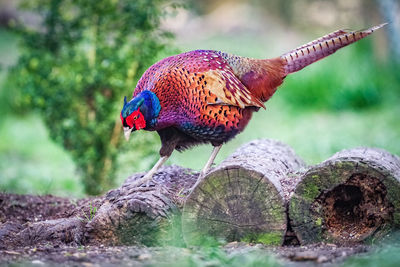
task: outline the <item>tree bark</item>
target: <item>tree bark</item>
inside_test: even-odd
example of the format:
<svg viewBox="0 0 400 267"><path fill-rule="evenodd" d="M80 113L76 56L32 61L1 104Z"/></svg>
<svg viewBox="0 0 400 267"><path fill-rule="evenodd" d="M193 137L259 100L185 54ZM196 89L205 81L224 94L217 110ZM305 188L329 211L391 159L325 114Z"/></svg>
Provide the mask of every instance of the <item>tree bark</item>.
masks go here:
<svg viewBox="0 0 400 267"><path fill-rule="evenodd" d="M308 169L304 174L301 181L297 186L289 205L289 217L291 221L291 225L301 243L306 244L321 241L340 243L357 242L365 241L380 237L387 233L391 228L400 226L400 158L380 149L364 148L353 149L341 151L322 163Z"/></svg>
<svg viewBox="0 0 400 267"><path fill-rule="evenodd" d="M84 199L75 202L71 200L49 196L44 196L45 201L36 196L26 196L26 202L24 196L0 194L0 248L18 247L30 245L45 244L59 245L63 244L76 245L94 245L98 244L113 245L133 244L148 245L183 245L181 230L180 214L188 189L192 187L197 179L198 173L178 166L168 166L161 169L153 178L153 182L147 187L132 187L131 183L135 180L141 178L144 174L135 174L127 179L121 187L110 191L104 196L96 198Z"/></svg>
<svg viewBox="0 0 400 267"><path fill-rule="evenodd" d="M196 181L198 174L189 169L182 168L177 166L170 166L161 168L163 169L154 175L153 180L149 187L131 187L132 182L142 177L144 174L136 174L127 179L123 185L118 189L112 190L108 192L103 203L92 220L86 226L86 240L90 243L103 243L111 245L132 244L157 245L167 244L170 245L182 245L180 213L188 190Z"/></svg>
<svg viewBox="0 0 400 267"><path fill-rule="evenodd" d="M185 241L189 244L199 244L221 240L228 241L263 242L261 243L279 245L283 243L285 233L287 229L287 203L290 194L294 189L299 177L291 174L305 166L304 162L298 157L290 147L277 141L267 140L257 140L242 146L204 178L188 197L183 210L182 219L182 229Z"/></svg>

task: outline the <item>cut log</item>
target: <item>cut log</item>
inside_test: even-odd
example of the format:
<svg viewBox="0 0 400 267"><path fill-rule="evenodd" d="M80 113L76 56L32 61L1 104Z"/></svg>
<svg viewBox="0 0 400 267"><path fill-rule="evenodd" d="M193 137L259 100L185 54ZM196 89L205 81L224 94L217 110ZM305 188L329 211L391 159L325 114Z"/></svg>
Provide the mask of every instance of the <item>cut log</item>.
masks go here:
<svg viewBox="0 0 400 267"><path fill-rule="evenodd" d="M365 241L380 237L387 233L391 228L400 226L400 158L380 149L364 148L353 149L341 151L322 163L312 167L304 173L290 201L289 208L289 217L291 221L291 225L302 245L319 241L340 243Z"/></svg>
<svg viewBox="0 0 400 267"><path fill-rule="evenodd" d="M298 180L296 175L291 174L305 166L304 162L298 157L290 147L279 142L270 140L257 140L242 146L205 177L187 198L182 215L182 230L185 241L189 244L201 244L205 242L222 240L227 242L234 241L257 242L278 245L282 244L287 227L287 203L291 191L293 191Z"/></svg>
<svg viewBox="0 0 400 267"><path fill-rule="evenodd" d="M133 244L156 245L182 245L183 241L181 231L181 220L180 213L188 190L197 180L198 174L189 169L182 168L177 166L168 166L162 168L159 172L154 175L152 181L148 187L142 187L132 186L132 182L142 177L144 174L136 174L126 180L124 184L119 188L108 192L102 205L96 213L94 217L86 226L86 239L88 243L99 243L111 245L129 245Z"/></svg>

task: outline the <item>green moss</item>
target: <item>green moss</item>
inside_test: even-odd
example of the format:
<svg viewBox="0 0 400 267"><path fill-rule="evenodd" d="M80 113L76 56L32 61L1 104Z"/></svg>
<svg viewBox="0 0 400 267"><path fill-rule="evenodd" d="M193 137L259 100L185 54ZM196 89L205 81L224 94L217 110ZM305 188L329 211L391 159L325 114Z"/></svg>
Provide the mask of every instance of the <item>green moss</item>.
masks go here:
<svg viewBox="0 0 400 267"><path fill-rule="evenodd" d="M393 215L393 224L397 227L399 227L400 225L400 214L399 212L395 212Z"/></svg>
<svg viewBox="0 0 400 267"><path fill-rule="evenodd" d="M251 242L254 243L261 243L267 245L281 245L283 236L281 232L270 232L268 233L262 233L258 234L252 233L248 235L241 239L241 241L249 243Z"/></svg>
<svg viewBox="0 0 400 267"><path fill-rule="evenodd" d="M319 192L319 187L312 181L304 184L303 195L304 198L309 200L313 200L318 196Z"/></svg>
<svg viewBox="0 0 400 267"><path fill-rule="evenodd" d="M276 207L272 207L271 213L270 213L277 223L279 221L284 221L284 220L286 216L285 209L284 211L283 207L275 206Z"/></svg>
<svg viewBox="0 0 400 267"><path fill-rule="evenodd" d="M393 216L393 224L397 227L399 227L400 225L400 188L399 183L395 177L391 176L387 176L383 182L387 189L387 197L389 201L395 208L395 210Z"/></svg>
<svg viewBox="0 0 400 267"><path fill-rule="evenodd" d="M312 178L314 182L319 181L320 176L318 175L312 175Z"/></svg>
<svg viewBox="0 0 400 267"><path fill-rule="evenodd" d="M315 225L320 226L322 225L322 218L317 218L315 221Z"/></svg>
<svg viewBox="0 0 400 267"><path fill-rule="evenodd" d="M290 199L289 208L290 219L295 221L297 222L302 221L305 215L301 208L304 205L306 205L304 199L297 195L295 195Z"/></svg>

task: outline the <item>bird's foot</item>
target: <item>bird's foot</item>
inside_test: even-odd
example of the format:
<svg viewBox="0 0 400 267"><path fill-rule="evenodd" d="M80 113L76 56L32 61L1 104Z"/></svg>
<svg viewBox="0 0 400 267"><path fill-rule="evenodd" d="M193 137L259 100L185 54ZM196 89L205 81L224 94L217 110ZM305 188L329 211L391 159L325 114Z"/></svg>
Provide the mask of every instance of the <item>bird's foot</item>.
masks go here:
<svg viewBox="0 0 400 267"><path fill-rule="evenodd" d="M169 157L170 156L162 156L149 172L143 177L139 179L131 184L132 187L138 187L143 185L145 187L150 187L150 184L151 182L156 185L158 183L152 179L154 174L155 174L164 163Z"/></svg>
<svg viewBox="0 0 400 267"><path fill-rule="evenodd" d="M150 187L151 183L158 184L152 179L153 175L153 174L149 172L150 173L148 173L142 177L130 184L131 187Z"/></svg>
<svg viewBox="0 0 400 267"><path fill-rule="evenodd" d="M158 183L154 178L152 179L147 180L145 183L143 183L142 187L154 187L158 185L159 185L159 181Z"/></svg>

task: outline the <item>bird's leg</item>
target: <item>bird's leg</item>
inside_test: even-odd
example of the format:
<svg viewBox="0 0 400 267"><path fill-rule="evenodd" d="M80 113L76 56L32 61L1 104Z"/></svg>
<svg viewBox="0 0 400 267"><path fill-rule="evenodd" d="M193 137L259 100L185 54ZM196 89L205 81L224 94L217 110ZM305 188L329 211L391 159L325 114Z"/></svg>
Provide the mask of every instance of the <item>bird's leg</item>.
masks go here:
<svg viewBox="0 0 400 267"><path fill-rule="evenodd" d="M169 156L162 156L149 172L147 172L147 174L138 180L132 183L131 186L135 187L136 186L146 183L150 182L153 176L167 160L168 160ZM148 184L147 185L148 187Z"/></svg>
<svg viewBox="0 0 400 267"><path fill-rule="evenodd" d="M219 145L214 147L209 159L208 160L206 164L200 173L200 177L204 177L207 172L208 172L216 157L222 146L223 145Z"/></svg>
<svg viewBox="0 0 400 267"><path fill-rule="evenodd" d="M194 191L192 190L202 181L206 174L209 170L215 159L222 146L223 145L218 145L220 146L214 146L213 150L206 164L200 173L198 178L195 184L191 187L190 191Z"/></svg>
<svg viewBox="0 0 400 267"><path fill-rule="evenodd" d="M162 145L159 154L160 152L160 158L158 161L148 173L143 177L133 183L132 186L136 187L137 186L151 181L152 177L160 168L167 160L171 155L173 151L177 145L180 139L180 138L179 134L175 131L177 130L172 128L171 129L167 129L159 130L158 133L160 137Z"/></svg>

